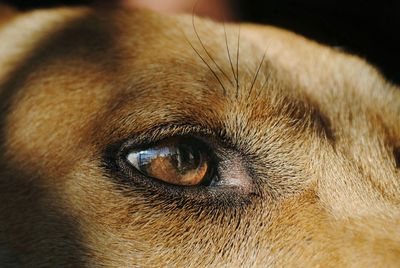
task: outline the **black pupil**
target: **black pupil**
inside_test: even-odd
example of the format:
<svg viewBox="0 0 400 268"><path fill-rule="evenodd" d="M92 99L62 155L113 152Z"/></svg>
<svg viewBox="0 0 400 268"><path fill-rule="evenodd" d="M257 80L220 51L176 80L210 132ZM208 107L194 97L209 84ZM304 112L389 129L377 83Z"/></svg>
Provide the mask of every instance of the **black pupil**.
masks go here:
<svg viewBox="0 0 400 268"><path fill-rule="evenodd" d="M176 165L177 169L179 173L183 174L191 170L197 169L199 167L200 163L200 153L197 151L194 152L193 148L189 145L184 144L178 147L170 148L170 149L175 151L175 152L172 157Z"/></svg>

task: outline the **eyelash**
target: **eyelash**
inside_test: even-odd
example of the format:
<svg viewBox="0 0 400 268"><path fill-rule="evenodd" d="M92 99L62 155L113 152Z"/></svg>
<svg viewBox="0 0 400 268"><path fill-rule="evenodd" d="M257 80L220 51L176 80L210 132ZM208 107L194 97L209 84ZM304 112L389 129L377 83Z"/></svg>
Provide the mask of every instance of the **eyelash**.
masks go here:
<svg viewBox="0 0 400 268"><path fill-rule="evenodd" d="M185 136L196 138L203 141L206 139L211 140L216 140L217 136L214 132L204 128L200 126L184 125L165 125L163 126L159 126L152 129L136 136L126 139L130 141L125 145L130 149L139 149L150 146L163 140L167 138ZM208 145L212 145L206 141L204 142Z"/></svg>

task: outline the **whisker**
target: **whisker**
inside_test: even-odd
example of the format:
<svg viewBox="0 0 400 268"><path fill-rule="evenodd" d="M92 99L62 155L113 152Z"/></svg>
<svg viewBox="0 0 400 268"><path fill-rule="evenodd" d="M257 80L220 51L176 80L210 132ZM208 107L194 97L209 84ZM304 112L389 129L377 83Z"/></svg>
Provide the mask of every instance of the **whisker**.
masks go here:
<svg viewBox="0 0 400 268"><path fill-rule="evenodd" d="M238 98L239 92L239 59L240 43L240 39L241 29L239 24L238 36L237 43L236 64L236 99Z"/></svg>
<svg viewBox="0 0 400 268"><path fill-rule="evenodd" d="M204 58L193 45L185 34L184 35L184 36L186 40L189 44L191 47L199 57L212 73L217 80L221 86L223 91L223 94L226 95L226 89L221 81L219 77L209 64Z"/></svg>
<svg viewBox="0 0 400 268"><path fill-rule="evenodd" d="M257 98L259 98L262 92L265 88L265 87L269 81L271 77L271 71L268 71L264 81L258 92Z"/></svg>
<svg viewBox="0 0 400 268"><path fill-rule="evenodd" d="M258 66L257 70L252 82L251 87L250 87L248 96L250 96L253 88L257 79L258 76L266 55L266 51L265 51L259 65Z"/></svg>
<svg viewBox="0 0 400 268"><path fill-rule="evenodd" d="M228 56L229 62L231 67L232 73L236 82L237 85L237 80L232 61L229 48L227 34L226 30L225 23L223 23L224 32L226 48Z"/></svg>
<svg viewBox="0 0 400 268"><path fill-rule="evenodd" d="M270 82L271 75L272 73L270 69L268 69L267 73L266 71L265 79L261 87L260 88L259 92L258 90L257 98L259 98L262 92L265 88L266 85L269 80ZM270 43L267 43L266 50L265 48L264 55L265 55L268 50L270 46Z"/></svg>
<svg viewBox="0 0 400 268"><path fill-rule="evenodd" d="M233 85L234 85L232 81L226 74L223 70L216 62L209 52L206 48L200 37L200 36L195 26L195 22L194 15L192 15L192 25L196 36L201 46L207 55L218 69L229 82Z"/></svg>

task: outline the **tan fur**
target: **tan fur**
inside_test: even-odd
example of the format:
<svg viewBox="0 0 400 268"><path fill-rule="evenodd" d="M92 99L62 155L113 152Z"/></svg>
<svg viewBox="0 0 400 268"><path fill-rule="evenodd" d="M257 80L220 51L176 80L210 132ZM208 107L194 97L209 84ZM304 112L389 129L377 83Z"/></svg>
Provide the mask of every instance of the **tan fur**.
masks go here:
<svg viewBox="0 0 400 268"><path fill-rule="evenodd" d="M395 158L400 146L400 88L386 82L376 70L361 59L321 45L284 30L266 26L226 24L227 41L235 70L237 41L240 26L239 87L235 83L228 56L223 25L198 18L193 22L203 44L227 77L210 60L195 33L191 16L167 16L140 11L104 11L84 9L55 9L26 13L8 21L0 30L0 148L0 249L0 256L7 265L34 267L130 267L134 266L169 267L237 266L316 267L400 267L400 172ZM250 177L258 186L258 193L251 192L245 184L237 195L248 197L248 202L219 204L198 203L196 197L168 199L165 195L134 185L121 185L104 166L104 153L109 146L133 136L148 135L149 131L161 125L180 125L183 121L225 136L252 171ZM191 46L189 41L215 71L225 88L225 95L218 81ZM265 51L265 58L256 81L254 76ZM179 129L172 133L165 132L166 137L181 134Z"/></svg>

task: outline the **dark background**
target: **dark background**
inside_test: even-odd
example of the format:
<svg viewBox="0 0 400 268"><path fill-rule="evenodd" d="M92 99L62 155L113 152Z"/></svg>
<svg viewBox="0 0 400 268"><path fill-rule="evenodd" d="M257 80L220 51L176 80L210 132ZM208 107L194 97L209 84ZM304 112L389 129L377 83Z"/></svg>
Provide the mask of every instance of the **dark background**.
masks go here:
<svg viewBox="0 0 400 268"><path fill-rule="evenodd" d="M255 0L251 1L239 0L232 0L237 20L242 20L270 24L289 29L323 43L339 47L349 52L359 55L378 67L390 81L400 84L400 70L398 62L400 58L400 46L398 41L400 32L400 1L394 0L383 1L343 0ZM22 9L64 5L76 5L89 4L94 1L86 0L80 0L58 1L54 0L36 1L25 1L21 0L5 1L0 0Z"/></svg>
<svg viewBox="0 0 400 268"><path fill-rule="evenodd" d="M378 67L390 81L400 84L400 70L398 62L400 58L400 45L399 41L400 29L400 0L394 0L383 1L341 0L258 0L256 1L237 1L237 10L241 10L241 14L243 19L276 25L296 32L329 45L341 47L346 51L359 55Z"/></svg>

